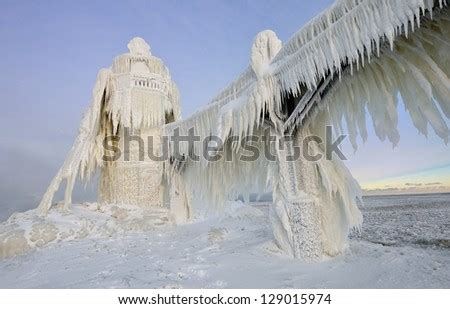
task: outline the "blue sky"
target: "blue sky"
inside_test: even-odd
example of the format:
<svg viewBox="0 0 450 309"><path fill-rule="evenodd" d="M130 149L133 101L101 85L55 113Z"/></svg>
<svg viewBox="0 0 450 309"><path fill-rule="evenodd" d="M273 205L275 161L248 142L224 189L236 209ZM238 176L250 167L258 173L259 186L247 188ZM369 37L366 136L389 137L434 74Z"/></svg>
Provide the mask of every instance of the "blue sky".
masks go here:
<svg viewBox="0 0 450 309"><path fill-rule="evenodd" d="M187 116L203 105L247 66L253 37L261 30L272 28L284 42L311 18L330 4L331 0L301 1L237 1L32 1L0 0L0 66L2 70L0 77L0 127L2 131L0 147L0 193L3 197L0 207L30 208L34 207L71 146L82 114L89 104L92 87L98 70L111 64L113 57L126 51L126 44L133 36L142 36L151 46L153 54L163 59L180 89L183 115ZM431 133L429 141L419 136L402 113L400 119L401 143L393 152L389 143L380 143L372 134L366 144L353 156L349 147L349 166L359 180L366 183L450 165L449 149Z"/></svg>

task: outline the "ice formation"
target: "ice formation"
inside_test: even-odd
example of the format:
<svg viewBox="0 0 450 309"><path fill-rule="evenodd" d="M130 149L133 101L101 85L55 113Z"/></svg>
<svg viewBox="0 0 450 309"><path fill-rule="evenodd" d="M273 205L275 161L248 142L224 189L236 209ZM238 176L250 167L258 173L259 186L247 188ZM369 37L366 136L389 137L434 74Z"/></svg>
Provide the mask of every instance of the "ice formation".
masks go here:
<svg viewBox="0 0 450 309"><path fill-rule="evenodd" d="M102 139L108 133L121 134L121 128L162 130L160 134L171 136L177 130L186 136L191 128L202 140L217 135L227 142L219 148L232 160L211 162L202 159L200 146L181 146L183 157L171 152L171 159L157 168L158 179L172 183L171 191L175 202L169 206L175 221L183 222L197 215L224 209L226 199L257 190L272 188L275 195L270 217L278 246L291 256L314 261L325 255L335 256L345 249L349 229L360 226L362 218L356 204L360 194L359 186L341 161L337 159L310 162L303 159L293 162L285 159L292 145L286 144L284 150L276 149L277 162L270 162L261 157L252 163L238 160L243 151L238 142L250 135L266 136L268 130L280 140L287 134L293 134L296 145L307 135L325 136L325 125L331 124L340 132L348 132L355 149L358 134L365 140L367 136L365 118L366 111L370 114L377 136L382 140L388 138L395 146L399 141L397 126L397 103L400 95L415 126L422 134L427 134L428 124L446 143L450 132L444 119L450 117L450 67L449 62L450 14L445 0L338 0L333 6L312 20L283 45L272 31L262 31L256 38L251 51L250 64L244 72L201 110L184 120L179 119L178 93L162 61L150 55L150 47L140 38L129 43L130 53L117 57L111 68L100 71L93 95L92 105L84 118L75 144L65 163L52 182L40 205L42 213L49 209L53 195L63 180L67 180L65 208L70 204L71 191L76 177L87 178L97 167L104 169ZM151 79L133 79L134 87L122 87L131 81L120 77L135 68L157 77L160 82L153 84ZM113 197L121 189L115 184L117 177L104 172L104 186L111 186L105 199L122 203ZM188 203L196 198L208 198L213 206L203 210ZM323 145L311 145L311 151L324 154ZM201 158L199 162L186 159L192 152ZM132 192L134 198L146 192ZM262 149L264 141L255 147ZM167 119L178 120L170 124ZM148 87L156 90L147 93ZM233 143L231 136L238 136Z"/></svg>
<svg viewBox="0 0 450 309"><path fill-rule="evenodd" d="M394 1L382 0L363 1L341 0L314 19L291 38L282 48L273 32L265 31L258 35L253 46L250 66L206 107L186 120L168 125L164 128L169 136L175 127L186 133L191 127L203 138L215 133L225 139L232 134L242 139L251 134L260 134L267 126L280 137L287 133L293 134L297 143L302 136L313 135L324 137L325 125L333 125L337 132L349 133L353 146L357 146L356 138L359 133L364 141L367 137L365 118L366 111L371 115L377 136L383 140L387 137L395 146L399 140L397 129L397 99L401 96L414 124L420 132L426 134L428 123L444 142L448 141L449 130L444 119L449 117L449 58L448 54L450 23L448 8L445 1L419 0ZM337 159L314 162L284 162L284 153L278 152L278 165L267 162L204 162L188 164L182 174L187 185L195 183L196 190L216 201L216 205L222 205L220 200L248 192L252 185L270 183L274 191L272 218L275 237L280 247L293 256L313 260L325 255L336 255L345 249L349 228L361 226L362 218L356 204L361 194L358 185L342 162ZM223 149L237 156L241 150L237 142ZM312 145L315 152L324 153L325 149ZM199 153L200 149L185 149L185 153L192 152Z"/></svg>
<svg viewBox="0 0 450 309"><path fill-rule="evenodd" d="M147 153L152 150L155 155L161 151L160 141L162 124L180 119L179 93L176 86L171 80L169 72L160 59L151 55L149 46L142 38L133 38L128 45L129 52L115 58L111 68L100 70L93 92L92 102L82 121L77 138L64 164L50 185L39 206L39 210L43 213L47 212L51 206L53 196L63 180L67 180L64 208L68 208L71 202L71 193L78 174L81 179L89 178L96 169L101 169L99 200L104 204L114 204L137 205L144 207L166 208L165 197L170 189L164 184L163 173L164 162L151 160ZM122 154L117 160L104 160L103 156L111 155L104 145L106 137L117 137L116 145ZM145 143L149 136L153 137L153 150L146 144L142 147L135 141L130 141L126 149L124 139L125 134L141 137Z"/></svg>

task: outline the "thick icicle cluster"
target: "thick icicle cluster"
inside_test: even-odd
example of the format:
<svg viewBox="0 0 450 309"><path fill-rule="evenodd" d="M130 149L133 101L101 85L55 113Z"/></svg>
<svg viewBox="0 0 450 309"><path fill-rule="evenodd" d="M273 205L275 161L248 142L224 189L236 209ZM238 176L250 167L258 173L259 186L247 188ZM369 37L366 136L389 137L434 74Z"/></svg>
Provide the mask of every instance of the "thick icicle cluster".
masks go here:
<svg viewBox="0 0 450 309"><path fill-rule="evenodd" d="M116 79L117 84L130 82L127 77L121 78L121 74L125 75L130 72L133 65L145 65L155 77L153 78L140 78L137 76L132 82L139 87L124 88L120 91L115 91L106 110L115 130L120 125L130 128L135 128L161 126L165 124L165 115L174 113L174 119L179 119L181 114L180 110L179 95L178 89L172 81L168 70L160 59L149 55L143 55L137 56L129 53L118 56L114 61L112 67L112 71L119 76Z"/></svg>
<svg viewBox="0 0 450 309"><path fill-rule="evenodd" d="M94 86L91 105L82 120L77 137L63 165L58 171L56 175L51 182L38 207L41 213L45 213L50 209L53 198L63 180L67 180L65 195L65 201L64 203L66 210L71 203L72 191L78 176L83 179L90 176L102 163L103 149L101 135L99 134L102 130L101 125L103 102L110 99L112 91L112 75L110 69L102 69L98 74L95 86Z"/></svg>
<svg viewBox="0 0 450 309"><path fill-rule="evenodd" d="M394 41L399 40L403 42L408 40L403 39L418 29L425 14L433 15L434 0L410 0L400 1L378 0L340 0L328 10L314 19L290 39L278 53L274 52L272 61L258 69L252 64L241 76L223 91L205 108L182 122L169 126L166 132L170 135L173 128L178 128L185 133L192 127L201 137L216 134L225 138L232 130L234 135L245 136L261 125L267 117L275 128L281 129L282 108L287 94L302 97L301 88L302 84L312 91L317 89L319 81L342 71L349 66L351 74L356 70L364 71L365 64L384 57L379 58L383 43L389 42L392 50L391 54L396 54L402 47L394 45ZM410 36L414 42L421 41L420 37L428 36L425 42L429 42L429 37L439 37L448 25L448 10L443 0L437 2L442 9L437 31L432 25L428 26L416 36ZM448 44L445 37L433 38L438 45L432 48L435 50L440 49L439 53L446 49ZM428 52L431 47L425 47L424 52ZM419 45L413 48L423 48Z"/></svg>
<svg viewBox="0 0 450 309"><path fill-rule="evenodd" d="M182 174L185 183L197 198L205 198L213 202L214 206L207 210L212 211L220 209L228 198L234 197L266 189L269 185L268 171L273 169L274 164L264 157L264 147L270 147L265 144L267 133L263 129L268 127L263 125L264 118L259 113L266 113L246 104L257 91L258 79L265 74L271 61L281 48L281 42L273 31L267 30L258 34L252 47L250 67L215 98L210 104L187 119L169 124L164 127L164 136L174 136L177 129L180 135L188 135L190 129L203 141L208 139L211 135L218 136L224 143L232 135L237 137L236 142L225 143L221 149L224 160L209 163L202 154L203 144L198 142L192 149L188 149L188 143L182 143L179 150L182 155L194 154L200 158L199 162L188 161L184 163L185 169ZM244 162L239 158L246 153L241 147L241 140L250 135L259 136L259 142L252 146L259 149L261 155L256 161ZM166 165L167 169L168 179L173 177L174 170L170 165ZM173 157L178 155L172 152Z"/></svg>
<svg viewBox="0 0 450 309"><path fill-rule="evenodd" d="M397 130L397 102L400 95L414 125L421 134L428 135L428 126L431 126L435 133L447 144L449 137L449 129L444 117L450 118L450 57L448 51L450 47L450 20L448 14L437 17L408 38L403 38L397 41L394 49L384 51L382 57L376 58L361 71L354 75L347 74L342 80L322 102L326 110L332 118L332 123L338 131L349 133L350 139L356 150L357 144L357 137L358 133L364 141L367 136L365 118L366 110L371 115L375 132L381 140L388 139L395 146L399 141L399 134Z"/></svg>
<svg viewBox="0 0 450 309"><path fill-rule="evenodd" d="M313 41L309 35L327 32L322 23L330 18L330 11L313 21L310 26L299 32L278 55L273 63L286 61L285 68L275 69L279 83L300 98L305 105L298 106L284 127L302 134L322 136L325 125L333 125L338 133L349 133L352 144L356 150L358 133L364 141L367 137L365 117L367 111L371 115L376 134L381 140L388 139L395 145L400 141L397 129L397 101L400 96L417 129L426 136L428 124L447 143L449 132L444 116L449 118L450 72L448 49L450 40L449 11L447 7L440 9L435 8L433 19L431 17L433 2L393 1L388 3L373 1L368 4L377 6L366 20L379 21L362 28L363 22L340 33L345 36L335 44L334 37L328 37L329 48L323 47L322 54L313 48L321 40ZM320 208L323 250L329 255L334 255L342 251L345 246L349 227L359 226L363 222L356 203L361 193L358 185L341 161L319 160L315 165L315 174L308 173L308 182L319 184L311 194ZM356 45L352 46L363 31L376 34L376 30L388 29L392 18L397 21L406 20L405 24L394 27L395 32L387 32L375 40L369 40L370 45L364 45L363 52L352 55L352 51L358 50ZM278 226L274 224L275 235L280 239L289 239L291 225ZM299 84L308 85L308 100L302 100ZM386 11L390 4L395 6L400 4L406 11ZM331 85L322 98L321 80ZM347 12L358 15L368 7L361 6ZM337 51L334 58L323 55L333 50ZM336 8L351 3L347 1L337 2ZM314 153L323 153L323 149L315 145ZM305 50L312 48L309 53L302 55L302 45ZM281 198L276 186L275 200ZM357 22L358 18L353 15L351 23ZM407 19L408 12L417 12ZM340 80L331 82L336 74ZM386 9L382 15L377 9ZM395 41L389 33L395 33ZM344 40L349 34L352 39ZM415 22L420 28L415 29ZM325 59L331 60L326 64Z"/></svg>

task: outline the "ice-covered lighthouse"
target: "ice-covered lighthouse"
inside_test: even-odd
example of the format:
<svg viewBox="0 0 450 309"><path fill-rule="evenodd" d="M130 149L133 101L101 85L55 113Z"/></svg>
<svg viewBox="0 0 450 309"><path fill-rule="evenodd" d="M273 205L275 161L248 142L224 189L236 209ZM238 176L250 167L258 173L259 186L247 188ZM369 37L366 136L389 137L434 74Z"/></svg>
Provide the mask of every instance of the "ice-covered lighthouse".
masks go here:
<svg viewBox="0 0 450 309"><path fill-rule="evenodd" d="M74 183L77 177L88 178L98 167L101 172L99 186L99 202L109 204L124 204L155 208L169 207L170 190L163 176L163 160L151 160L147 152L151 151L155 155L161 152L161 129L164 124L178 120L180 116L179 92L162 60L152 55L149 46L142 38L136 37L131 40L128 45L129 52L115 58L110 68L100 70L93 92L92 102L82 121L77 138L66 160L49 187L39 207L42 212L46 212L51 206L53 197L63 180L67 180L65 199L65 208L69 207ZM149 136L153 142L150 150L148 146ZM114 155L109 152L114 148Z"/></svg>
<svg viewBox="0 0 450 309"><path fill-rule="evenodd" d="M160 145L161 125L180 119L179 94L176 86L172 81L168 70L161 60L151 55L148 44L142 38L135 38L128 43L129 53L118 56L114 61L111 69L113 83L115 87L112 91L111 103L108 105L105 130L105 136L116 136L121 151L118 160L105 162L101 170L99 197L101 202L112 204L127 204L148 207L163 207L167 186L162 185L163 165L162 160L153 160L148 156L149 148L147 144L151 137L151 150L155 156L161 153ZM138 135L142 139L137 139Z"/></svg>

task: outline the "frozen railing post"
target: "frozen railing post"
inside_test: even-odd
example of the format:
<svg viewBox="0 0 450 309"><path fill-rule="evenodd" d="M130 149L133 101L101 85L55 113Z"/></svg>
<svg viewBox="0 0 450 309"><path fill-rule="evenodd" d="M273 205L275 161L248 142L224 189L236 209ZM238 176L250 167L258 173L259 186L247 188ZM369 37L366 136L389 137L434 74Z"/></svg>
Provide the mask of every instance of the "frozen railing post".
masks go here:
<svg viewBox="0 0 450 309"><path fill-rule="evenodd" d="M294 151L294 145L298 145L299 135L296 135L294 140L290 141L282 139L277 147L278 171L276 186L274 192L273 208L271 212L271 220L273 224L274 235L278 244L282 249L293 257L309 261L319 260L323 256L323 251L321 237L321 219L320 210L317 199L314 193L315 189L312 174L314 172L312 164L294 152L299 151L299 147Z"/></svg>
<svg viewBox="0 0 450 309"><path fill-rule="evenodd" d="M275 240L281 249L294 257L310 261L320 259L323 253L320 226L321 222L320 209L314 196L313 177L309 178L313 170L312 165L302 160L302 158L294 155L294 144L298 144L299 135L292 140L281 138L277 146L278 172L274 193L274 200L271 215ZM281 43L273 31L264 31L258 34L252 47L251 66L258 79L263 79L271 62L281 48Z"/></svg>

